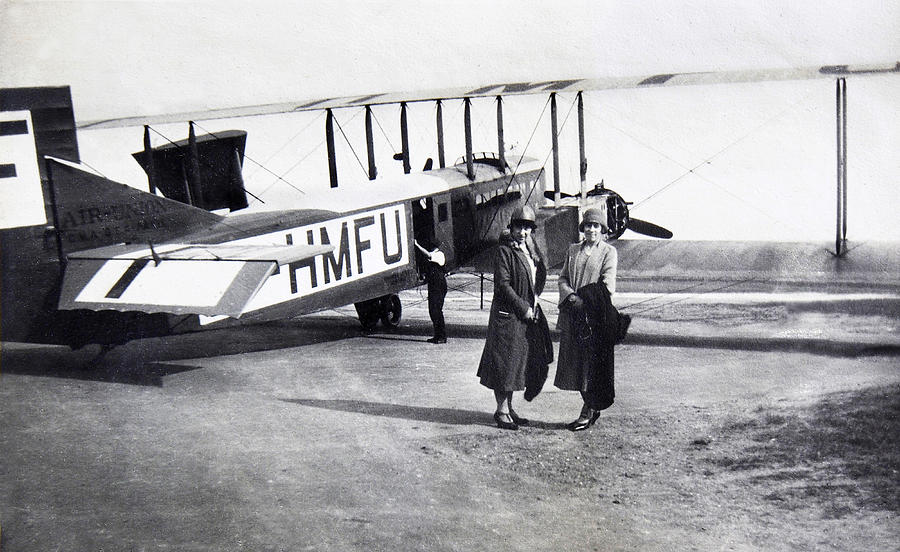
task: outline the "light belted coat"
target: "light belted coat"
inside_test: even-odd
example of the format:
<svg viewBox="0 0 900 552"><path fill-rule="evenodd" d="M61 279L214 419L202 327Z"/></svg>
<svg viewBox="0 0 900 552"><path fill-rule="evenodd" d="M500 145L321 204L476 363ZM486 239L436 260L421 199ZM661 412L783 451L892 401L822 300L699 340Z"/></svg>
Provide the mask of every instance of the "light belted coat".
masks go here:
<svg viewBox="0 0 900 552"><path fill-rule="evenodd" d="M529 360L529 345L527 334L529 321L524 318L527 310L535 304L535 297L541 293L546 279L546 269L541 259L535 259L536 277L533 283L527 253L502 243L497 249L494 276L494 292L490 314L486 341L477 374L482 385L498 391L512 391L526 389L526 371Z"/></svg>
<svg viewBox="0 0 900 552"><path fill-rule="evenodd" d="M600 242L592 251L577 282L574 275L576 258L582 246L582 241L569 246L558 280L560 307L557 326L561 332L559 355L554 385L560 389L573 390L583 390L586 382L582 369L582 354L581 347L575 334L575 322L576 308L569 304L567 300L569 296L577 292L576 286L583 287L593 283L603 282L610 293L614 293L617 265L617 250L606 242Z"/></svg>

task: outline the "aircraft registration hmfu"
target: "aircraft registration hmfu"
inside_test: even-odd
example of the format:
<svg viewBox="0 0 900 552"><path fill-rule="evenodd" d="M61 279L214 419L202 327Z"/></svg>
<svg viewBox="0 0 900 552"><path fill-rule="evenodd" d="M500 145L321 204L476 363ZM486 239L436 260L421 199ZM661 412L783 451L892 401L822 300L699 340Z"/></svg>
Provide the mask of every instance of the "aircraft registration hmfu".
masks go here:
<svg viewBox="0 0 900 552"><path fill-rule="evenodd" d="M410 262L410 246L408 238L408 209L401 203L360 212L325 221L232 242L240 245L291 244L303 243L314 246L330 246L332 250L323 254L289 263L278 272L270 275L242 310L241 315L285 302L298 299L385 273L393 269L401 269ZM212 316L200 315L200 324L205 325L224 319L226 315Z"/></svg>
<svg viewBox="0 0 900 552"><path fill-rule="evenodd" d="M407 211L405 204L401 203L357 213L288 230L236 241L241 244L270 243L275 239L287 244L305 243L311 245L332 245L334 250L319 256L290 263L285 270L271 276L243 311L248 312L285 301L301 297L376 275L406 265L410 258Z"/></svg>

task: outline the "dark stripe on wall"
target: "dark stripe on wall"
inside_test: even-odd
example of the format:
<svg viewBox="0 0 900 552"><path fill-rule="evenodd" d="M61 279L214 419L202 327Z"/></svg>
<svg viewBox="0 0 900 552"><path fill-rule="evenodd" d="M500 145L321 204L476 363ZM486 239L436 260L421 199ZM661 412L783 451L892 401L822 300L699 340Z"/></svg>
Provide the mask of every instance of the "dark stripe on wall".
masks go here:
<svg viewBox="0 0 900 552"><path fill-rule="evenodd" d="M0 178L13 178L17 176L16 168L14 164L0 164Z"/></svg>
<svg viewBox="0 0 900 552"><path fill-rule="evenodd" d="M107 298L120 298L124 292L136 278L142 269L149 263L150 259L139 259L134 261L116 283L105 296Z"/></svg>
<svg viewBox="0 0 900 552"><path fill-rule="evenodd" d="M28 134L28 126L26 120L17 120L15 121L0 121L0 136L6 136Z"/></svg>

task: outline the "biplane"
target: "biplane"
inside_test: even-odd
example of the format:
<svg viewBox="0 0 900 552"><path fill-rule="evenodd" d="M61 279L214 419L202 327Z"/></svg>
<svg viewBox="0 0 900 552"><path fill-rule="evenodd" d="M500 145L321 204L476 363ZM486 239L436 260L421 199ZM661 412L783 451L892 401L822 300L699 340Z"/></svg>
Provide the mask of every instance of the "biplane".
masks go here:
<svg viewBox="0 0 900 552"><path fill-rule="evenodd" d="M402 310L397 292L420 284L416 243L438 244L449 268L477 262L495 244L513 209L528 203L539 215L538 241L552 264L565 244L577 239L578 208L593 202L605 206L612 239L629 230L660 238L672 237L667 229L630 217L627 201L601 184L589 189L585 181L586 153L580 139L581 191L575 203L564 204L557 170L553 171L553 187L548 189L544 167L537 159L507 154L503 139L502 96L520 94L551 95L554 170L557 166L555 95L564 91L578 94L579 130L583 137L582 92L605 89L830 77L842 82L847 75L900 72L900 64L881 67L824 66L809 69L655 75L637 79L570 80L504 84L407 94L380 94L76 124L69 87L3 89L0 93L0 252L2 256L2 340L59 344L75 348L94 343L110 347L130 340L199 330L241 322L279 319L354 303L363 328L398 325ZM196 136L191 122L188 139L152 148L148 136L149 124L237 117L308 110L325 110L331 188L308 208L240 214L247 202L241 174L247 133L237 130ZM145 125L145 149L133 155L148 176L148 192L96 175L80 163L76 129ZM332 109L365 106L371 184L365 188L340 186L334 168ZM403 176L376 179L369 118L371 105L400 104ZM405 111L407 102L436 101L439 166L413 173L410 166ZM472 97L497 97L497 153L473 153L469 114ZM441 101L460 98L465 104L466 152L455 165L445 165L440 114Z"/></svg>

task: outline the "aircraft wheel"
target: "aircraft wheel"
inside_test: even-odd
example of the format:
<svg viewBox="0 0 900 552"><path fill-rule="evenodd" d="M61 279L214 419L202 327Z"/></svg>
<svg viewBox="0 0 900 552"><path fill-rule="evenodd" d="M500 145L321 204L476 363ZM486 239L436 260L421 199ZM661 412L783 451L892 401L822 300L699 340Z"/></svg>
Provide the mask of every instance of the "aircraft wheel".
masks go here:
<svg viewBox="0 0 900 552"><path fill-rule="evenodd" d="M396 328L399 326L402 314L402 305L399 296L395 294L391 294L382 298L382 306L381 321L384 326L390 328Z"/></svg>

